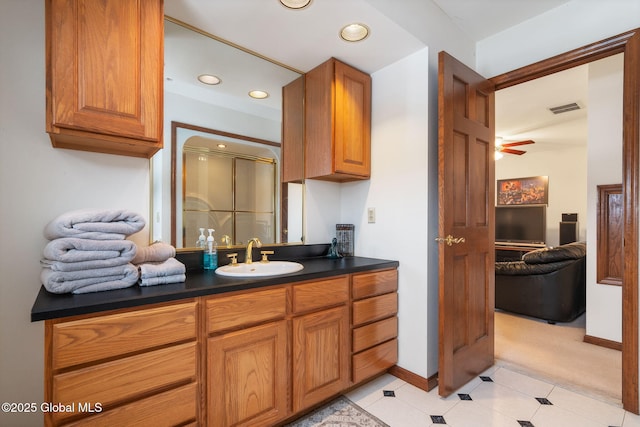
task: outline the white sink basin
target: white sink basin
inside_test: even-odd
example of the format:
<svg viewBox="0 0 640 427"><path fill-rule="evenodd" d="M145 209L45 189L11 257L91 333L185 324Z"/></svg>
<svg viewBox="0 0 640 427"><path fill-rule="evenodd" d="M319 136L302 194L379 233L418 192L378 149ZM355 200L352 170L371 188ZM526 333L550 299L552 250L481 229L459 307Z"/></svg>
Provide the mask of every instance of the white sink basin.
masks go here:
<svg viewBox="0 0 640 427"><path fill-rule="evenodd" d="M272 276L296 272L301 270L305 267L300 263L287 261L270 261L267 263L263 263L259 261L249 264L243 263L239 263L233 266L231 264L219 267L215 271L216 274L224 276L235 277L259 277Z"/></svg>

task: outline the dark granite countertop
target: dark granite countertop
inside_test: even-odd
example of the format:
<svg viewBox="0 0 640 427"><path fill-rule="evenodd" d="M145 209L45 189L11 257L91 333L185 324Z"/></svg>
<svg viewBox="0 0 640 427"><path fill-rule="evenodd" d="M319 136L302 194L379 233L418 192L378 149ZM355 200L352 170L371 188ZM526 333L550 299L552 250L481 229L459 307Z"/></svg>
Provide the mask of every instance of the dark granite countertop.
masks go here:
<svg viewBox="0 0 640 427"><path fill-rule="evenodd" d="M214 271L206 271L199 269L187 270L187 281L182 283L145 287L135 286L125 289L75 295L71 294L54 294L47 291L42 286L31 310L31 322L125 308L137 307L149 304L158 303L241 290L246 290L306 280L319 279L332 276L385 268L395 268L399 266L398 261L385 260L360 257L348 257L337 259L323 257L295 259L304 265L304 270L290 274L257 278L233 278L216 275Z"/></svg>

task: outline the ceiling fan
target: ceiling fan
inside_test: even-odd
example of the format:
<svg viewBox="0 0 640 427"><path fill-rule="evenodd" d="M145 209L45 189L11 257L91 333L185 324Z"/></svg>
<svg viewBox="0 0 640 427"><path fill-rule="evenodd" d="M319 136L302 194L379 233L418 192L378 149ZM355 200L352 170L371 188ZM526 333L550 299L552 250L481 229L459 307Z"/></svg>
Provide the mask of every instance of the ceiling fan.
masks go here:
<svg viewBox="0 0 640 427"><path fill-rule="evenodd" d="M503 138L497 136L495 144L496 156L498 156L498 153L504 153L517 155L521 155L526 153L526 151L517 149L512 149L511 147L526 145L533 144L536 142L532 140L527 140L508 142L503 142Z"/></svg>

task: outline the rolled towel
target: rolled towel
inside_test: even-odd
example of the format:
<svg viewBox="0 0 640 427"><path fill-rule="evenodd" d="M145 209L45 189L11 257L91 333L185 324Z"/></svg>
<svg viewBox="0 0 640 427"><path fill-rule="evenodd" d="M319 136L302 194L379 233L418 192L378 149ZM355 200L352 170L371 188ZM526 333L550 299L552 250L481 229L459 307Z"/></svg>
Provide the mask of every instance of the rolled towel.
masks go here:
<svg viewBox="0 0 640 427"><path fill-rule="evenodd" d="M156 242L146 247L142 247L138 246L136 255L132 261L133 264L140 264L150 262L163 262L170 258L175 257L176 253L175 247L169 244L162 242Z"/></svg>
<svg viewBox="0 0 640 427"><path fill-rule="evenodd" d="M157 277L164 277L185 274L186 268L184 264L174 258L170 258L165 261L158 263L145 263L138 265L140 272L140 278L145 279Z"/></svg>
<svg viewBox="0 0 640 427"><path fill-rule="evenodd" d="M127 210L118 209L114 210L84 209L67 212L59 216L46 225L44 231L44 236L49 240L66 237L73 237L89 239L106 240L122 239L143 229L145 225L145 219L138 214Z"/></svg>
<svg viewBox="0 0 640 427"><path fill-rule="evenodd" d="M73 238L59 238L49 242L44 248L43 253L46 264L51 264L52 270L64 271L99 268L125 264L133 260L136 254L137 248L134 242L127 240L100 240Z"/></svg>
<svg viewBox="0 0 640 427"><path fill-rule="evenodd" d="M132 264L129 263L122 266L96 269L65 272L54 271L47 268L43 268L41 274L41 280L46 290L55 294L72 293L77 294L126 288L132 286L138 281L139 275L138 268Z"/></svg>
<svg viewBox="0 0 640 427"><path fill-rule="evenodd" d="M176 274L176 275L153 277L142 279L140 279L139 284L141 286L152 286L166 284L185 282L186 278L186 274Z"/></svg>

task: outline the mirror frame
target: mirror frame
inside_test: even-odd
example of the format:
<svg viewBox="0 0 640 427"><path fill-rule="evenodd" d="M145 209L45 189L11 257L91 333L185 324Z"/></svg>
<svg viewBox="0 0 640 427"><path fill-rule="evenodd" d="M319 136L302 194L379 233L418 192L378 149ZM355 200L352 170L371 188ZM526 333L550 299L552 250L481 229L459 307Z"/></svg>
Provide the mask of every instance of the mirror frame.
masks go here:
<svg viewBox="0 0 640 427"><path fill-rule="evenodd" d="M177 188L178 184L177 169L178 154L177 150L178 140L177 142L179 128L206 133L214 135L237 139L243 141L251 142L281 148L281 144L276 142L242 135L175 121L171 121L171 158L170 162L171 172L170 182L171 202L171 219L170 223L171 231L171 244L176 248L177 238ZM286 245L305 244L301 240L300 242L274 243L268 245ZM288 211L280 209L281 213L281 225L288 216ZM282 194L282 187L279 201L281 208L286 197L286 194ZM242 245L232 245L229 247L242 247ZM189 247L183 245L183 249L188 249ZM282 230L280 234L282 239ZM283 183L280 183L281 187Z"/></svg>

